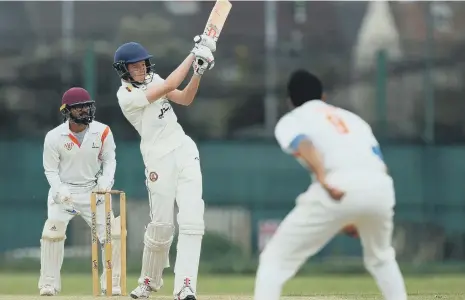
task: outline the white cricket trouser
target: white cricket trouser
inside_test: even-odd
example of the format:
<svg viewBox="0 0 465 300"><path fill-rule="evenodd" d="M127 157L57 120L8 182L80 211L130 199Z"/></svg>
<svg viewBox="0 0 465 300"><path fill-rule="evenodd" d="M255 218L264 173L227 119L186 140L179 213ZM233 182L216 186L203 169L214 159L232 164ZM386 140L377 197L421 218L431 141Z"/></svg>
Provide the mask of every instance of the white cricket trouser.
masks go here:
<svg viewBox="0 0 465 300"><path fill-rule="evenodd" d="M261 254L259 267L257 273L255 292L255 300L275 300L279 299L282 287L287 280L294 276L303 263L318 252L346 225L353 224L357 227L363 248L364 263L366 267L379 283L391 275L395 282L388 287L380 286L382 291L391 289L386 299L403 300L404 293L403 280L395 260L395 252L391 244L395 198L393 183L391 177L383 173L355 172L340 172L329 174L328 179L329 184L346 192L344 198L339 202L334 201L322 187L319 183L313 183L306 192L302 193L297 199L295 208L287 215ZM377 270L385 264L387 271Z"/></svg>
<svg viewBox="0 0 465 300"><path fill-rule="evenodd" d="M184 279L188 277L191 287L195 290L196 286L202 236L204 232L204 202L202 198L202 178L198 148L193 140L186 135L184 142L168 154L161 156L155 156L147 155L146 162L146 183L149 195L150 215L152 223L173 224L175 200L178 207L177 221L179 228L179 238L177 248L177 254L175 270L175 285L174 290L176 294L183 286Z"/></svg>
<svg viewBox="0 0 465 300"><path fill-rule="evenodd" d="M74 206L76 210L81 211L79 216L83 218L88 225L91 226L91 209L90 205L91 191L87 192L81 193L76 194L71 192L71 198ZM61 221L68 225L69 221L74 218L74 216L64 211L61 205L55 203L52 198L50 192L47 201L48 213L48 220ZM96 217L97 225L97 234L101 243L105 236L105 206L103 202L97 201L97 213ZM103 200L103 196L98 196L101 197ZM91 238L89 235L89 239Z"/></svg>
<svg viewBox="0 0 465 300"><path fill-rule="evenodd" d="M183 144L167 154L160 157L150 157L145 161L146 167L146 183L149 195L150 215L152 222L173 223L175 200L179 209L179 213L177 217L178 223L183 224L195 225L200 224L203 228L203 223L204 203L202 199L202 177L200 165L199 151L195 143L190 137L186 136Z"/></svg>

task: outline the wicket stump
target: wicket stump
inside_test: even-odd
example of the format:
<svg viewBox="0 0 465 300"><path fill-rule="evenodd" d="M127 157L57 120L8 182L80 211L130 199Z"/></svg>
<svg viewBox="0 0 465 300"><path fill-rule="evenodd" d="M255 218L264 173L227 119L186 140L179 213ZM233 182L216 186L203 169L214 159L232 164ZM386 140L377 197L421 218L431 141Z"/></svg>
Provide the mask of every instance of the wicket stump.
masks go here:
<svg viewBox="0 0 465 300"><path fill-rule="evenodd" d="M98 273L99 268L98 257L98 244L99 240L97 234L97 195L104 195L105 199L105 243L103 247L105 251L104 266L106 274L106 296L112 296L112 230L112 216L111 195L120 195L120 210L121 232L121 270L120 279L121 291L123 296L127 295L126 262L126 240L127 236L126 225L126 194L122 191L113 190L106 192L92 192L91 197L91 217L92 255L92 276L93 296L99 296L99 277Z"/></svg>

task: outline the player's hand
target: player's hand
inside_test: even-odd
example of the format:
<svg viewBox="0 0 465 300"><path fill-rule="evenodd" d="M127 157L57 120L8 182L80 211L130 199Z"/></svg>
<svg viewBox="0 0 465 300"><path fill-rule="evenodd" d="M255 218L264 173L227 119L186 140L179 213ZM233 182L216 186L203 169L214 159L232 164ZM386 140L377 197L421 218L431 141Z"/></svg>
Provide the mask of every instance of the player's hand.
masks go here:
<svg viewBox="0 0 465 300"><path fill-rule="evenodd" d="M99 176L97 179L97 185L95 191L98 192L110 192L113 185L114 180L112 179L110 179L104 176Z"/></svg>
<svg viewBox="0 0 465 300"><path fill-rule="evenodd" d="M69 198L69 199L61 204L63 211L64 211L69 214L74 216L75 215L79 215L80 213L80 211L76 210L74 206L71 198Z"/></svg>
<svg viewBox="0 0 465 300"><path fill-rule="evenodd" d="M346 193L342 191L329 185L326 183L322 183L322 185L324 188L326 190L333 200L337 201L341 201L345 194Z"/></svg>
<svg viewBox="0 0 465 300"><path fill-rule="evenodd" d="M103 193L111 191L111 188L107 186L105 186L97 185L95 189L95 192Z"/></svg>
<svg viewBox="0 0 465 300"><path fill-rule="evenodd" d="M62 204L71 200L71 195L67 187L63 185L59 188L59 189L57 193L53 196L53 201L57 204Z"/></svg>
<svg viewBox="0 0 465 300"><path fill-rule="evenodd" d="M101 177L100 176L97 180L97 185L94 190L94 192L103 193L111 191L112 184L109 183L105 178ZM97 194L96 196L97 204L100 204L105 202L105 195L103 194Z"/></svg>
<svg viewBox="0 0 465 300"><path fill-rule="evenodd" d="M97 205L105 203L105 194L97 194L96 197L97 203L96 203ZM97 192L107 192L104 190L97 190Z"/></svg>
<svg viewBox="0 0 465 300"><path fill-rule="evenodd" d="M96 203L97 205L101 204L105 202L105 195L103 194L97 194L96 197L96 201L97 199ZM98 190L97 188L96 192L107 192L104 190Z"/></svg>
<svg viewBox="0 0 465 300"><path fill-rule="evenodd" d="M203 75L203 73L207 70L211 70L214 66L215 64L214 57L211 51L208 47L199 45L201 46L199 46L193 49L191 53L195 55L195 59L193 63L194 73L198 75Z"/></svg>
<svg viewBox="0 0 465 300"><path fill-rule="evenodd" d="M203 34L201 35L196 35L194 38L194 43L195 43L197 47L198 45L205 46L209 48L211 52L215 52L216 50L216 43L213 38L207 35Z"/></svg>
<svg viewBox="0 0 465 300"><path fill-rule="evenodd" d="M342 229L342 233L343 233L349 236L354 238L358 238L359 236L357 228L353 225L347 225Z"/></svg>
<svg viewBox="0 0 465 300"><path fill-rule="evenodd" d="M75 207L71 204L63 204L63 210L67 213L74 216L75 215L79 215L80 213L80 211L74 208Z"/></svg>
<svg viewBox="0 0 465 300"><path fill-rule="evenodd" d="M192 63L194 74L200 76L202 76L206 70L210 69L214 66L204 62L204 60L195 58L197 59Z"/></svg>

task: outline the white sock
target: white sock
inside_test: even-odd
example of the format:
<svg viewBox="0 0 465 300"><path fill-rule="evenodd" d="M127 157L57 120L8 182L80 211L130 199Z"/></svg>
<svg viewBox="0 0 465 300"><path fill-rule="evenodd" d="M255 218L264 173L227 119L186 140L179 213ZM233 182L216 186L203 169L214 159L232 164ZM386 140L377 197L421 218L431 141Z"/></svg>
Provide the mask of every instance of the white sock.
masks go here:
<svg viewBox="0 0 465 300"><path fill-rule="evenodd" d="M391 261L388 261L375 267L367 268L374 278L379 288L383 295L386 300L407 300L407 295L404 281L398 265L395 259Z"/></svg>
<svg viewBox="0 0 465 300"><path fill-rule="evenodd" d="M59 292L61 289L61 282L60 273L63 262L64 254L64 240L58 241L53 241L45 239L41 239L41 266L39 282L39 289L46 285L49 285L55 288Z"/></svg>
<svg viewBox="0 0 465 300"><path fill-rule="evenodd" d="M184 234L180 233L178 237L177 250L177 254L174 273L175 273L174 290L174 294L177 294L183 288L185 279L189 278L191 288L196 292L197 279L199 264L201 248L202 239L203 235L194 235Z"/></svg>

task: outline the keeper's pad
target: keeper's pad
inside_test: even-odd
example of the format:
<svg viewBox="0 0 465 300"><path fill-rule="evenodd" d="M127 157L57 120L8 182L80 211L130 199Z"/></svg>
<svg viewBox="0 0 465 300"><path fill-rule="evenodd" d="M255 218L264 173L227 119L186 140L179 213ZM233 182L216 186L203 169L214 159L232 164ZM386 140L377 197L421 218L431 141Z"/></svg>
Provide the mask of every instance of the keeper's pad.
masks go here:
<svg viewBox="0 0 465 300"><path fill-rule="evenodd" d="M39 289L46 285L54 287L57 291L61 291L61 285L60 272L64 256L64 243L67 224L61 221L46 220L42 233L41 244L41 266L39 282Z"/></svg>
<svg viewBox="0 0 465 300"><path fill-rule="evenodd" d="M150 277L150 282L149 284L152 289L156 290L160 289L163 270L166 266L169 259L169 250L173 239L174 231L174 227L172 224L160 223L149 223L144 236L144 240L145 248L144 246L143 256L141 276L138 283L142 284L145 277Z"/></svg>

